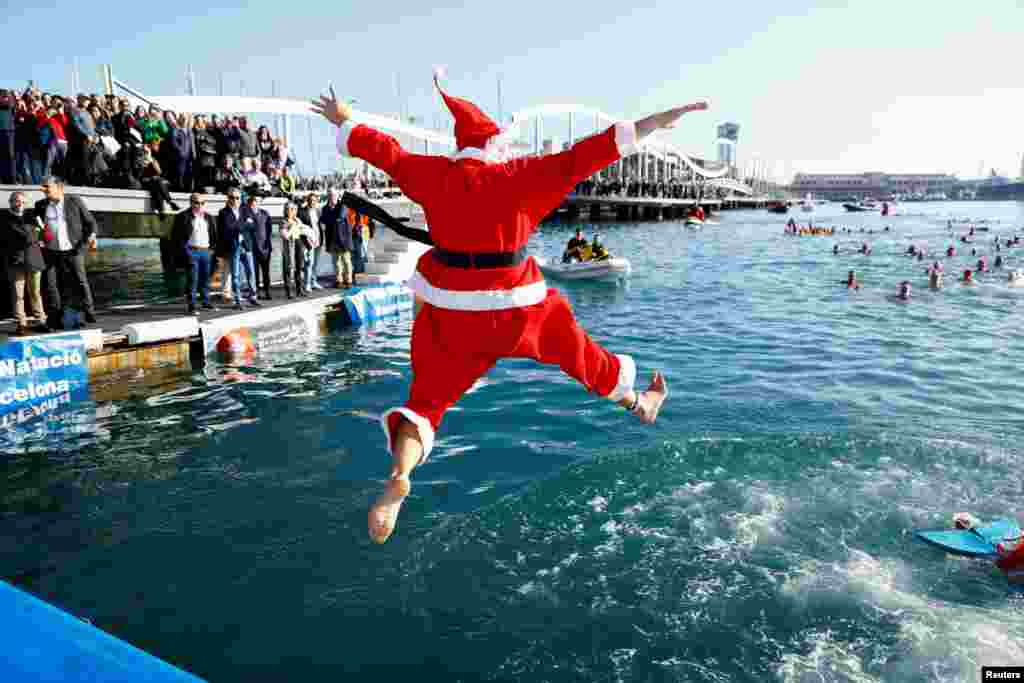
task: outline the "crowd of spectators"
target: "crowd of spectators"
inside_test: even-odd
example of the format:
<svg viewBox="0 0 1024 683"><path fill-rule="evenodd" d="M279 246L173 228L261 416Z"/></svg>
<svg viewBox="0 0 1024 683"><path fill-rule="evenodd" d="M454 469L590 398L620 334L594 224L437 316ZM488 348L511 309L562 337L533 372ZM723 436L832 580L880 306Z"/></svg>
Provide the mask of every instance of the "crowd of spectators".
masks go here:
<svg viewBox="0 0 1024 683"><path fill-rule="evenodd" d="M32 86L20 94L0 88L0 184L39 184L42 178L52 175L63 177L69 185L150 190L155 211L179 210L168 192L227 193L232 187L263 196L289 196L297 187L291 170L294 164L286 139L273 135L265 125L252 130L246 116L196 115L163 110L157 105L131 107L130 100L112 95L79 95L74 98L45 93Z"/></svg>
<svg viewBox="0 0 1024 683"><path fill-rule="evenodd" d="M703 183L684 182L680 179L673 179L654 182L644 181L631 177L621 179L595 176L577 184L575 191L576 195L603 197L626 197L637 198L642 197L680 199L721 199L728 196L728 190L718 187L709 187Z"/></svg>

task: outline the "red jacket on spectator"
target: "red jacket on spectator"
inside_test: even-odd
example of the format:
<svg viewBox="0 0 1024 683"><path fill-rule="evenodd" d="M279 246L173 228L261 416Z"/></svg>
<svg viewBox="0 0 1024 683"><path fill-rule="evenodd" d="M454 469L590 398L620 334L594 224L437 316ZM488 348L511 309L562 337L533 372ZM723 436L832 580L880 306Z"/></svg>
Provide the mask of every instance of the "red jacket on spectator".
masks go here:
<svg viewBox="0 0 1024 683"><path fill-rule="evenodd" d="M67 113L59 113L61 114L56 114L46 119L50 124L54 134L57 139L62 141L67 142L65 128L68 124L69 121Z"/></svg>

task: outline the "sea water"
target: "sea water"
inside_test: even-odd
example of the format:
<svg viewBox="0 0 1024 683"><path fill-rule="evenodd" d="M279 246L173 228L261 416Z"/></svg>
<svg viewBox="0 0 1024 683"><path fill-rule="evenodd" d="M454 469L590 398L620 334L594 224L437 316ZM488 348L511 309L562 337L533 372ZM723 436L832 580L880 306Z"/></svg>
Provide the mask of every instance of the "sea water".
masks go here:
<svg viewBox="0 0 1024 683"><path fill-rule="evenodd" d="M964 288L956 278L982 255L994 262L993 237L1024 236L1024 204L971 202L904 204L895 216L845 213L835 204L793 218L851 229L828 238L783 235L783 217L760 211L727 211L699 232L674 222L580 224L634 266L625 285L548 281L567 296L583 326L609 349L634 355L644 387L654 369L665 372L671 393L655 426L647 427L551 368L523 361L502 361L447 415L430 460L417 471L395 535L382 547L367 540L366 512L390 466L377 416L404 401L409 384L409 317L331 333L310 346L235 364L214 358L202 372L151 371L93 387L94 400L19 438L4 435L0 493L2 577L115 635L211 681L421 680L444 681L975 681L982 665L1024 663L1024 602L989 562L952 559L912 539L912 529L949 527L954 511L1024 520L1021 308L1024 290L1007 285L1006 270L1024 267L1024 246L1001 250L1007 266ZM530 245L536 255L558 256L576 225L545 224ZM949 217L988 220L970 245L949 232ZM945 288L928 291L925 267L936 258L945 265ZM858 292L838 284L852 268L864 285ZM909 303L894 298L900 281L913 283ZM928 249L925 262L905 254L911 243Z"/></svg>

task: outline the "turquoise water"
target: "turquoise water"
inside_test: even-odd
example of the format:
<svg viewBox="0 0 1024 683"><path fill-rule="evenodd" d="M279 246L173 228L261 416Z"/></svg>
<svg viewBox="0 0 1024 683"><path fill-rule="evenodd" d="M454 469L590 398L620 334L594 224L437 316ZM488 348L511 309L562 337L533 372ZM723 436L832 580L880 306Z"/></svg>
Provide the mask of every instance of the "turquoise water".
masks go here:
<svg viewBox="0 0 1024 683"><path fill-rule="evenodd" d="M905 204L905 216L845 215L824 206L814 218L854 228L836 238L783 236L781 217L755 211L723 213L720 225L694 234L676 223L601 224L600 233L613 252L630 258L635 271L628 285L558 284L591 334L614 350L635 355L645 385L653 368L666 372L671 394L655 427L645 427L549 368L518 361L501 363L445 418L432 459L417 472L395 536L382 548L367 541L364 515L389 467L376 414L403 401L409 382L409 318L330 334L310 348L267 356L242 367L213 362L203 372L128 376L96 389L97 400L15 445L9 437L2 472L0 558L4 578L209 681L393 680L401 675L436 681L975 681L982 665L1024 663L1024 601L989 564L950 559L910 539L913 528L947 526L954 511L1023 519L1020 306L1024 294L997 272L970 289L956 285L954 273L975 262L968 254L945 260L947 287L928 292L923 263L904 255L911 240L937 254L950 244L994 258L991 238L1024 234L1024 204ZM989 219L991 229L970 246L954 242L944 224L950 215ZM532 245L537 254L554 255L573 230L564 224L545 226ZM852 267L866 286L852 293L837 284ZM1009 267L1024 268L1024 246L1002 252ZM909 304L892 298L904 278L915 285ZM867 258L853 253L865 238L874 248Z"/></svg>

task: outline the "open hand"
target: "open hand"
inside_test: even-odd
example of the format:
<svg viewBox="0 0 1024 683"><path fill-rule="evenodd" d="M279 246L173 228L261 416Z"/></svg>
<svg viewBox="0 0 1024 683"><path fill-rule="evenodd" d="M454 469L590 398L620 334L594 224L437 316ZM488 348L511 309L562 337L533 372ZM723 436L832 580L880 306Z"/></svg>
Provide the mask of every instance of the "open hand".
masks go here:
<svg viewBox="0 0 1024 683"><path fill-rule="evenodd" d="M703 101L692 103L684 106L672 109L657 115L662 118L660 127L665 128L673 128L678 119L688 112L708 110L708 104Z"/></svg>
<svg viewBox="0 0 1024 683"><path fill-rule="evenodd" d="M311 101L311 111L321 115L336 126L340 126L351 117L351 108L347 103L339 102L335 94L333 87L331 87L329 96L322 95L317 99Z"/></svg>
<svg viewBox="0 0 1024 683"><path fill-rule="evenodd" d="M708 109L708 104L703 101L699 101L652 115L636 122L638 137L642 138L654 131L663 128L667 129L672 128L683 115L689 112L702 111Z"/></svg>

